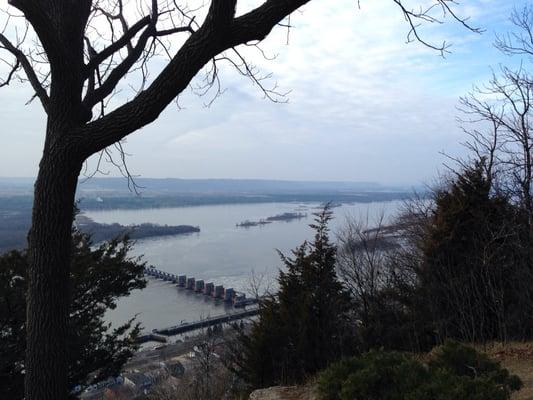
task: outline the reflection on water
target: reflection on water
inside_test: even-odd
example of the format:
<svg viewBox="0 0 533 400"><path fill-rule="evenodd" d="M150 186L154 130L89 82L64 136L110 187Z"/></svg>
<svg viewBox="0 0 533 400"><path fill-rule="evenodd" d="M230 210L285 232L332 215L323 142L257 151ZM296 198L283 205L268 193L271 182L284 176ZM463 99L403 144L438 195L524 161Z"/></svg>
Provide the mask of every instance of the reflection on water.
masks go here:
<svg viewBox="0 0 533 400"><path fill-rule="evenodd" d="M244 204L134 210L93 211L84 213L99 223L139 224L144 222L173 225L187 224L200 227L201 232L197 234L144 239L137 242L133 250L133 255L143 255L144 260L162 270L176 274L183 274L243 291L249 291L252 273L256 276L263 276L262 286L271 285L281 265L276 249L287 253L307 239L312 239L313 234L308 225L312 222L312 213L317 211L318 204L268 203L264 204ZM131 296L120 301L117 308L108 314L109 321L116 323L123 322L135 315L147 330L175 324L183 320L190 321L224 312L226 306L201 295L179 289L175 285L151 279L146 289L134 292ZM401 202L345 204L334 209L335 218L330 225L334 233L349 215L374 221L382 213L389 216L397 210ZM268 224L248 228L236 227L238 223L246 220L255 221L287 212L306 212L308 217L289 221L278 221Z"/></svg>

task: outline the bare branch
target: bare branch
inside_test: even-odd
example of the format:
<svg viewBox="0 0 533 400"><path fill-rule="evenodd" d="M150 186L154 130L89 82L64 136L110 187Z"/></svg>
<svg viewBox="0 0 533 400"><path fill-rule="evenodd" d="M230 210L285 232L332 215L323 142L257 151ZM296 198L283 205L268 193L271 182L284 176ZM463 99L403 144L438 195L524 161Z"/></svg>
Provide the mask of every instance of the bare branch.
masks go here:
<svg viewBox="0 0 533 400"><path fill-rule="evenodd" d="M86 67L86 76L89 76L103 61L122 48L127 45L131 45L131 41L135 36L139 32L150 23L151 19L149 16L146 16L131 27L122 37L100 52L91 57L90 61ZM130 52L134 51L130 47Z"/></svg>
<svg viewBox="0 0 533 400"><path fill-rule="evenodd" d="M429 48L440 52L443 57L445 53L449 53L449 49L450 45L444 41L443 43L439 45L433 44L424 39L418 32L422 22L442 24L442 20L432 15L432 10L440 6L442 17L444 17L449 14L457 21L470 31L477 33L482 33L481 29L471 26L466 18L460 18L453 10L450 6L450 4L455 4L455 0L437 0L427 8L416 10L406 8L402 0L393 0L400 8L406 20L410 26L410 30L407 35L407 42L417 41Z"/></svg>
<svg viewBox="0 0 533 400"><path fill-rule="evenodd" d="M85 71L86 78L90 79L92 72L98 71L104 61L118 52L126 46L128 50L128 54L117 65L113 65L113 59L106 64L104 73L105 79L100 74L99 86L93 90L88 91L83 102L86 108L90 109L112 94L119 83L127 74L135 71L134 65L140 61L140 66L136 69L142 72L141 91L146 82L147 74L147 60L155 54L156 50L155 45L161 41L149 40L182 32L193 33L194 17L190 18L186 26L174 26L170 28L158 30L156 26L161 16L171 12L167 10L159 11L157 1L152 1L151 15L142 18L130 28L123 15L122 3L118 2L120 8L116 14L97 8L99 12L107 18L111 28L114 20L119 20L124 30L124 34L99 53L91 55ZM142 31L136 44L132 45L132 39ZM168 53L168 49L162 44L163 51Z"/></svg>
<svg viewBox="0 0 533 400"><path fill-rule="evenodd" d="M533 6L527 4L522 10L514 10L510 18L511 23L518 28L518 32L511 32L505 35L498 35L494 46L504 53L510 55L522 55L533 56Z"/></svg>
<svg viewBox="0 0 533 400"><path fill-rule="evenodd" d="M30 62L24 53L17 47L10 42L4 34L0 33L0 43L4 49L10 52L17 60L17 65L21 65L25 73L27 78L35 92L35 94L40 100L43 107L46 113L48 110L48 106L49 100L48 95L39 80ZM10 77L8 81L11 79Z"/></svg>
<svg viewBox="0 0 533 400"><path fill-rule="evenodd" d="M10 71L7 77L4 81L0 83L0 87L8 86L10 83L13 77L18 70L20 66L20 63L18 59L17 59L14 65L12 66Z"/></svg>

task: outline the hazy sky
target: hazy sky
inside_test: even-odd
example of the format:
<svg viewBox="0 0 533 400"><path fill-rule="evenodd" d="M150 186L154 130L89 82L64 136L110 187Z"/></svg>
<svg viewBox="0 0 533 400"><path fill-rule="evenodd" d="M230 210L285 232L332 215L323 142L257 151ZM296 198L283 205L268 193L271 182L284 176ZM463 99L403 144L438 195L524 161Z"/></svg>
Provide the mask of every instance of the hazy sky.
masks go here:
<svg viewBox="0 0 533 400"><path fill-rule="evenodd" d="M426 38L436 43L445 40L452 44L451 53L444 59L436 52L415 43L406 44L407 24L392 0L361 0L359 9L355 0L314 0L293 16L288 46L286 29L279 28L261 45L268 55L277 57L273 60L266 60L251 52L249 57L265 73L273 73L271 84L277 82L280 91L290 91L287 104L275 104L264 99L260 91L247 80L229 68L222 69L221 80L226 92L209 107L204 107L205 100L187 92L180 99L181 110L172 104L156 122L129 137L125 146L131 172L146 177L217 178L262 178L316 180L369 180L387 183L419 183L433 177L443 161L440 151L455 154L461 150L458 144L464 138L455 121L457 98L469 91L473 84L482 84L491 74L490 66L513 62L497 52L492 45L495 33L510 30L508 16L514 7L519 7L527 1L465 0L456 8L459 14L470 17L470 24L486 29L483 35L471 33L449 20L447 24L431 26L423 31ZM0 121L0 176L32 176L36 174L42 145L45 120L37 102L25 105L32 92L19 83L0 89ZM0 0L0 5L5 9L7 0Z"/></svg>

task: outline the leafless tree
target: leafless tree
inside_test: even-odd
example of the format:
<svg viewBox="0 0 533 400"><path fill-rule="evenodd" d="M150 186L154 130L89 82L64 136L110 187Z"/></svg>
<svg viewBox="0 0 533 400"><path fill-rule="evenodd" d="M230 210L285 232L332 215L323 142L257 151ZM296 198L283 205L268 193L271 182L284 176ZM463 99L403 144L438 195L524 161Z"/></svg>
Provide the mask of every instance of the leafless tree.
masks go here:
<svg viewBox="0 0 533 400"><path fill-rule="evenodd" d="M258 300L263 296L272 294L272 287L275 286L275 282L273 282L273 278L269 275L266 270L260 273L252 271L248 279L246 291L255 299Z"/></svg>
<svg viewBox="0 0 533 400"><path fill-rule="evenodd" d="M471 155L469 160L456 159L463 169L474 161L481 161L493 192L509 199L518 206L524 217L514 222L504 222L498 227L491 230L489 235L483 238L474 238L472 253L477 255L476 263L482 266L491 266L512 243L517 244L512 254L531 254L530 243L533 235L533 76L531 69L533 58L533 5L527 5L512 12L510 20L515 29L504 35L497 36L495 46L503 53L513 57L520 57L520 65L516 67L500 66L484 86L474 88L472 92L460 100L462 115L459 120L469 138L464 144ZM472 288L478 287L474 282L468 287L464 287L464 296L455 288L450 288L449 294L457 294L457 311L463 314L461 327L464 337L479 341L481 333L487 327L482 324L486 313L497 317L497 336L504 341L510 333L520 336L519 329L509 332L508 318L511 311L503 308L505 303L503 288L509 277L509 273L497 274L505 269L506 264L498 260L498 268L480 268L481 273L472 278L483 283L484 292L471 296ZM526 266L518 270L521 278L513 282L524 304L528 304L531 293L523 284L531 279L531 268ZM465 299L477 299L479 304L458 304ZM530 239L523 242L523 235ZM523 307L524 316L527 307Z"/></svg>
<svg viewBox="0 0 533 400"><path fill-rule="evenodd" d="M359 317L364 325L368 317L372 302L384 286L387 278L387 252L394 246L387 238L387 228L384 224L384 214L382 213L375 222L370 222L368 217L364 220L355 216L348 216L337 234L338 247L337 254L338 274L349 290L359 310Z"/></svg>
<svg viewBox="0 0 533 400"><path fill-rule="evenodd" d="M189 380L187 397L184 396L183 399L192 400L201 398L210 399L221 399L227 394L231 387L231 379L229 371L226 369L220 360L223 344L223 340L222 332L215 332L206 336L204 340L197 345L195 356L192 361L192 367L190 372L187 376Z"/></svg>
<svg viewBox="0 0 533 400"><path fill-rule="evenodd" d="M533 213L533 193L532 189L533 169L533 135L532 122L533 82L529 73L523 68L515 71L503 66L499 75L494 74L489 83L483 88L477 88L468 96L461 99L463 114L469 116L460 120L477 126L481 123L489 126L488 130L481 130L476 127L472 129L464 127L470 138L464 145L479 159L485 159L486 172L496 187L505 191L518 200L527 212L532 223Z"/></svg>
<svg viewBox="0 0 533 400"><path fill-rule="evenodd" d="M431 332L438 342L453 337L473 342L485 342L489 340L523 340L529 337L531 328L528 323L531 313L531 282L533 277L530 262L531 246L525 231L523 218L505 196L489 191L490 181L484 161L479 161L468 169L441 177L440 184L428 189L427 197L409 200L402 209L395 225L403 238L397 243L401 246L390 254L387 272L391 275L391 287L408 300L405 304L424 318L423 323L427 326L431 325ZM481 170L479 175L472 174ZM483 180L475 182L481 176Z"/></svg>
<svg viewBox="0 0 533 400"><path fill-rule="evenodd" d="M533 225L533 104L533 76L530 71L533 54L533 6L529 5L520 10L514 11L510 20L518 30L497 38L495 46L506 54L525 57L519 67L514 69L503 65L495 72L489 82L481 87L475 87L472 92L460 99L462 116L458 119L469 138L464 144L474 159L483 159L487 175L496 190L503 191L518 201L528 215L529 224ZM466 164L471 163L467 159Z"/></svg>
<svg viewBox="0 0 533 400"><path fill-rule="evenodd" d="M213 366L208 379L202 375L202 371L197 369L186 372L177 385L170 384L169 382L164 382L156 386L146 397L149 400L194 400L201 399L222 400L231 399L232 382L233 378L231 373L221 365Z"/></svg>
<svg viewBox="0 0 533 400"><path fill-rule="evenodd" d="M519 30L502 35L497 36L495 46L503 52L509 55L518 55L530 57L533 57L533 6L527 5L520 9L515 9L511 15L510 19L511 23Z"/></svg>
<svg viewBox="0 0 533 400"><path fill-rule="evenodd" d="M194 355L186 365L184 375L180 379L179 387L166 391L168 397L161 397L156 393L149 398L158 399L166 398L174 400L185 400L208 399L221 400L228 397L232 387L233 377L229 370L227 370L221 361L221 355L223 351L225 339L224 334L221 329L204 329L200 334L201 338L194 348Z"/></svg>
<svg viewBox="0 0 533 400"><path fill-rule="evenodd" d="M47 120L43 153L35 186L32 224L29 234L29 257L30 263L27 317L26 400L65 399L67 391L66 339L69 297L68 290L71 227L76 186L85 161L93 154L113 160L110 149L117 148L119 156L116 164L123 167L121 141L133 132L156 120L162 111L185 90L200 71L205 73L203 84L196 88L201 94L212 89L215 97L221 93L218 70L221 62L230 63L259 87L267 98L277 100L279 93L263 84L262 78L240 53L239 45L258 45L278 24L288 30L287 17L310 0L265 0L258 6L236 15L237 0L213 0L198 7L176 0L10 0L4 14L7 21L0 33L0 51L8 70L0 85L6 86L16 79L27 81L45 111ZM418 24L440 22L441 16L448 15L468 27L467 22L456 15L455 0L434 0L428 8L411 9L401 0L393 0L411 28L409 39L414 38L440 51L446 51L447 44L435 45L424 40L419 34ZM114 95L131 87L135 90L132 98L124 100ZM158 56L159 63L149 62Z"/></svg>

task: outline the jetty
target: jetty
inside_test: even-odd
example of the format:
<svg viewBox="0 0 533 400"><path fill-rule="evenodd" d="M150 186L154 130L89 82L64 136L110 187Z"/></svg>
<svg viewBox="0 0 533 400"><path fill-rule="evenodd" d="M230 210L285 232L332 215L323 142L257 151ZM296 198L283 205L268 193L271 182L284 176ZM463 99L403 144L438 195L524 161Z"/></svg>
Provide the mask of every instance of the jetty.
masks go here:
<svg viewBox="0 0 533 400"><path fill-rule="evenodd" d="M148 342L152 342L167 343L167 338L164 336L158 334L152 333L149 334L141 335L136 338L135 342L140 344Z"/></svg>

